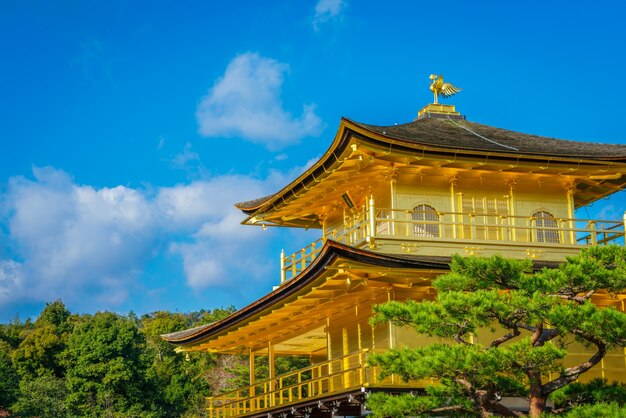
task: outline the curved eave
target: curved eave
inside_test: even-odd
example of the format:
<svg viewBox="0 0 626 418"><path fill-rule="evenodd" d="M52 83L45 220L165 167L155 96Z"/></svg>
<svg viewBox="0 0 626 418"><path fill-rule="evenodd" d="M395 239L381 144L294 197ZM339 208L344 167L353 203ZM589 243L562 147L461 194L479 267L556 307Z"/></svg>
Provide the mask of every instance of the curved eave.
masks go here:
<svg viewBox="0 0 626 418"><path fill-rule="evenodd" d="M240 202L233 205L242 211L247 214L254 212L256 208L260 207L266 202L272 198L276 194L272 194L263 197L248 201Z"/></svg>
<svg viewBox="0 0 626 418"><path fill-rule="evenodd" d="M348 246L328 239L318 256L303 272L260 299L220 321L213 323L178 332L161 335L163 339L173 344L184 345L197 343L203 340L220 335L254 317L264 311L284 301L296 293L300 292L321 276L332 263L339 258L383 268L404 269L423 269L443 271L448 269L451 257L406 256L376 253Z"/></svg>
<svg viewBox="0 0 626 418"><path fill-rule="evenodd" d="M342 118L337 132L333 141L330 146L320 159L297 178L275 194L271 195L266 199L261 198L257 201L241 202L235 206L249 216L240 223L245 224L252 218L254 214L265 208L270 206L299 184L304 184L309 182L312 175L316 174L320 175L325 171L324 168L328 169L336 160L337 154L342 152L349 143L349 138L345 135L346 129L346 123L349 119ZM251 206L242 206L246 203L251 203ZM335 155L335 161L331 159Z"/></svg>
<svg viewBox="0 0 626 418"><path fill-rule="evenodd" d="M220 321L178 332L161 335L163 339L173 344L180 345L179 351L191 350L197 346L219 338L236 329L246 326L300 296L306 295L312 288L320 285L324 280L329 270L336 269L338 263L348 262L373 267L387 271L391 270L402 271L404 275L417 271L442 272L448 271L451 257L445 256L433 256L382 254L345 245L328 239L317 258L298 276L288 281L267 295ZM545 267L556 267L559 263L546 261L535 261L534 268L539 269Z"/></svg>
<svg viewBox="0 0 626 418"><path fill-rule="evenodd" d="M314 180L324 176L338 160L353 140L363 142L386 149L390 152L395 151L414 151L427 152L435 154L476 157L509 160L533 162L565 163L579 165L598 165L604 163L610 166L620 165L626 170L626 157L604 158L587 158L579 156L565 156L547 155L523 151L499 151L468 148L456 146L435 146L430 143L422 142L411 139L399 138L384 134L342 116L338 130L333 141L328 149L319 160L297 178L275 194L251 201L239 203L235 206L249 216L240 223L245 224L255 224L255 215L265 212L280 201L290 199L292 195L297 195L300 190L304 189Z"/></svg>

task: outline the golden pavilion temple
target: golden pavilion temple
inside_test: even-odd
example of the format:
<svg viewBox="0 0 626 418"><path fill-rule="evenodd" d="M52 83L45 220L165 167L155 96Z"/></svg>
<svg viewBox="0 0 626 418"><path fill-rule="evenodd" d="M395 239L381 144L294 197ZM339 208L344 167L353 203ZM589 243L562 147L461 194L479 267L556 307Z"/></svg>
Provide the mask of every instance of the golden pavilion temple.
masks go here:
<svg viewBox="0 0 626 418"><path fill-rule="evenodd" d="M371 326L372 306L391 300L433 300L432 280L448 270L452 254L489 256L499 254L511 258L532 258L536 268L555 266L587 245L624 244L624 219L603 220L575 218L575 210L626 188L626 146L569 141L519 133L467 121L452 105L434 103L423 108L413 122L391 126L372 126L343 118L327 151L305 172L275 194L235 205L245 214L244 225L317 228L321 238L291 254L281 254L280 281L269 294L218 322L162 336L182 352L197 351L249 355L250 385L207 399L210 417L312 417L361 416L366 414L365 400L372 391L392 392L422 388L425 382L405 382L395 375L380 380L378 371L366 363L368 353L430 342L410 330L388 324ZM626 376L626 357L623 349L612 351L585 376L621 380ZM307 356L311 366L282 375L274 374L276 356ZM626 295L596 294L591 301L600 306L613 306L624 312ZM270 377L262 381L254 381L257 357L268 357ZM565 359L574 363L589 356L582 345Z"/></svg>

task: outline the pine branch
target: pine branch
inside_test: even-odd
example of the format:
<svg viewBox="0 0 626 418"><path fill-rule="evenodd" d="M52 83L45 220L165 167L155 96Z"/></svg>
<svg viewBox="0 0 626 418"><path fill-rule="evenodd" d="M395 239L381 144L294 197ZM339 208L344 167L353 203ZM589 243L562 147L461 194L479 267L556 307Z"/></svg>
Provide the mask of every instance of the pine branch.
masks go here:
<svg viewBox="0 0 626 418"><path fill-rule="evenodd" d="M519 331L518 327L514 327L512 331L508 333L503 336L498 338L491 343L489 347L490 348L494 348L499 346L505 342L510 340L520 335L520 331Z"/></svg>
<svg viewBox="0 0 626 418"><path fill-rule="evenodd" d="M531 341L533 346L537 346L541 345L540 337L541 337L543 330L543 321L541 321L535 328L534 332L533 333Z"/></svg>
<svg viewBox="0 0 626 418"><path fill-rule="evenodd" d="M457 334L453 336L454 341L460 344L462 344L468 346L472 346L472 344L466 340L461 337L461 336Z"/></svg>
<svg viewBox="0 0 626 418"><path fill-rule="evenodd" d="M578 302L576 303L582 304L593 296L598 289L592 289L588 291L582 296L578 296L578 293L571 289L568 291L562 291L552 295L555 297L566 300L571 301Z"/></svg>
<svg viewBox="0 0 626 418"><path fill-rule="evenodd" d="M559 335L559 331L556 329L546 329L548 330L543 330L540 337L538 342L540 344L538 345L542 345L546 342L551 340L555 338Z"/></svg>
<svg viewBox="0 0 626 418"><path fill-rule="evenodd" d="M465 408L461 405L454 405L452 406L448 406L444 407L434 408L428 411L429 412L437 413L442 412L454 411L461 412L465 411L466 412L470 412Z"/></svg>
<svg viewBox="0 0 626 418"><path fill-rule="evenodd" d="M581 296L576 296L572 298L572 300L580 304L582 304L586 301L592 297L596 290L597 289L591 289L593 290L589 290L585 295Z"/></svg>
<svg viewBox="0 0 626 418"><path fill-rule="evenodd" d="M559 378L553 380L541 386L541 392L546 396L558 389L574 381L583 373L587 371L600 362L607 352L607 347L605 343L598 339L585 334L578 330L574 330L573 333L583 338L597 346L598 350L595 354L586 361L576 366L565 369Z"/></svg>

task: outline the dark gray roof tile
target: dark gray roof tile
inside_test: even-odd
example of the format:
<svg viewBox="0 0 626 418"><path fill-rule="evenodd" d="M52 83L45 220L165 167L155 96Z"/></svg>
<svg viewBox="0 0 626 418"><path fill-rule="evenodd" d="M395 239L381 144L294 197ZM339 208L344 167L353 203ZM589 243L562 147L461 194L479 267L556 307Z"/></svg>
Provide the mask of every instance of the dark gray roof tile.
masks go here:
<svg viewBox="0 0 626 418"><path fill-rule="evenodd" d="M552 138L506 130L468 121L442 118L424 118L405 124L389 126L378 126L352 122L370 131L389 137L424 145L478 151L517 153L529 155L553 156L609 160L622 160L626 158L626 145L596 143L572 141Z"/></svg>

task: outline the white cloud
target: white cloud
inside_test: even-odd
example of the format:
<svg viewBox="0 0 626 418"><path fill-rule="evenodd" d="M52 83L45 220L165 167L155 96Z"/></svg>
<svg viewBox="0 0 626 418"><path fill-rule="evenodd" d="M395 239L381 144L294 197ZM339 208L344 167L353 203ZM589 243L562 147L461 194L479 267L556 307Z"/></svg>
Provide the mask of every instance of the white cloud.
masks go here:
<svg viewBox="0 0 626 418"><path fill-rule="evenodd" d="M315 162L317 157L306 162L304 166L296 166L285 172L272 170L263 181L246 176L236 175L217 177L207 182L198 182L185 186L162 189L157 199L158 205L174 225L181 225L191 221L195 231L190 242L173 242L169 249L171 253L181 257L187 284L196 290L212 287L220 288L237 287L243 290L268 275L278 267L271 262L278 261L278 254L269 254L272 258L268 263L268 253L260 250L267 249L270 235L269 231L264 233L261 228L241 226L242 214L233 207L233 203L263 196L276 191L298 176Z"/></svg>
<svg viewBox="0 0 626 418"><path fill-rule="evenodd" d="M287 173L273 171L264 180L241 175L226 175L148 191L121 186L98 188L76 184L66 172L49 168L33 168L34 180L16 176L10 180L6 195L1 200L0 213L6 213L7 236L15 256L0 259L0 303L19 303L25 301L45 302L59 298L77 310L110 309L122 303L138 288L137 281L148 261L156 256L170 255L180 259L183 278L189 288L198 291L210 288L218 288L236 294L250 290L241 287L242 280L252 283L267 277L276 266L266 260L271 232L240 225L243 216L232 204L265 195L282 187L299 168ZM251 241L257 250L251 255L249 249Z"/></svg>
<svg viewBox="0 0 626 418"><path fill-rule="evenodd" d="M12 260L0 260L0 303L5 303L13 298L17 295L22 295L23 291L23 276L21 264Z"/></svg>
<svg viewBox="0 0 626 418"><path fill-rule="evenodd" d="M187 244L183 243L173 243L170 247L170 251L181 256L187 284L192 288L197 289L202 289L210 286L217 287L228 286L229 277L224 274L225 268L218 258L213 256L210 245L204 245L200 243Z"/></svg>
<svg viewBox="0 0 626 418"><path fill-rule="evenodd" d="M296 142L304 137L319 135L324 127L321 119L315 114L315 104L304 105L301 116L295 116L284 109L281 99L281 89L285 75L289 70L288 65L272 59L263 57L256 53L245 53L235 57L229 64L223 76L218 80L199 104L196 114L201 134L208 137L223 136L238 136L256 143L260 143L271 149L279 149Z"/></svg>
<svg viewBox="0 0 626 418"><path fill-rule="evenodd" d="M342 13L345 9L347 5L346 0L319 0L315 7L315 15L313 19L313 26L316 31L319 30L320 25L329 21L334 20L341 19Z"/></svg>
<svg viewBox="0 0 626 418"><path fill-rule="evenodd" d="M269 236L259 228L245 227L240 224L242 217L241 213L233 207L233 203L262 196L274 190L278 187L276 182L282 180L282 176L274 175L262 181L245 176L230 175L215 178L210 181L198 182L185 186L163 189L159 194L158 203L174 225L182 225L191 221L194 231L187 242L172 242L169 249L171 253L181 257L187 284L196 290L212 287L224 288L237 286L241 280L259 279L268 273L268 267L263 252L258 251L251 254L248 246L254 241L256 249L263 248L267 243Z"/></svg>
<svg viewBox="0 0 626 418"><path fill-rule="evenodd" d="M187 226L195 227L201 225L206 219L218 219L230 213L238 213L233 204L237 202L262 196L266 192L267 186L264 181L241 175L227 175L214 177L208 180L196 181L188 184L159 189L155 202L160 213L176 228Z"/></svg>
<svg viewBox="0 0 626 418"><path fill-rule="evenodd" d="M24 293L17 291L11 296L16 299L23 297L39 301L48 301L59 297L71 299L80 294L91 293L96 298L101 297L109 301L116 299L118 303L122 301L126 292L125 288L151 244L154 236L152 229L154 214L149 202L139 191L123 187L95 189L91 187L75 185L66 173L50 168L34 168L35 181L19 177L10 180L8 193L5 200L11 214L8 224L11 239L16 245L22 260L18 266L12 265L14 276L18 271ZM4 265L18 262L14 260L4 260Z"/></svg>

